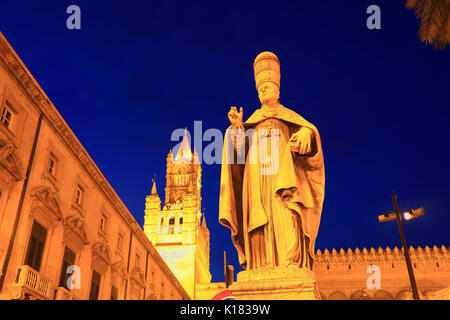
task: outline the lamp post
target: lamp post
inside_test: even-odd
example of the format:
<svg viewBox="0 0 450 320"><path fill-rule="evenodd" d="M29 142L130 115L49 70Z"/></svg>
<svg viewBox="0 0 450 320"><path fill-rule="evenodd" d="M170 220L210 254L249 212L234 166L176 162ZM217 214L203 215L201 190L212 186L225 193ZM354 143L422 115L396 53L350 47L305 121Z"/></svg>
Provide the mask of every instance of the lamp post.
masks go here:
<svg viewBox="0 0 450 320"><path fill-rule="evenodd" d="M413 270L410 257L409 250L407 245L404 231L402 223L402 216L398 207L397 197L394 191L392 193L392 198L395 212L391 212L378 216L379 222L384 222L396 219L398 226L401 238L403 249L408 271L410 281L413 294L413 298L416 300L420 300ZM405 220L409 220L417 217L424 214L423 207L415 210L409 210L403 214Z"/></svg>

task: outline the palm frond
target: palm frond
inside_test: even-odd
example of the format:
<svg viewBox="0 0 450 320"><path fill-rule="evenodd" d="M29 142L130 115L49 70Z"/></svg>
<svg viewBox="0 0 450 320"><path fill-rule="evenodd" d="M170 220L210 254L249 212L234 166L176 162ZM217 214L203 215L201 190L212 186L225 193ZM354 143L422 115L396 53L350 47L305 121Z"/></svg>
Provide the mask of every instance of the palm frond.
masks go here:
<svg viewBox="0 0 450 320"><path fill-rule="evenodd" d="M408 9L413 9L417 7L419 0L407 0L405 6Z"/></svg>
<svg viewBox="0 0 450 320"><path fill-rule="evenodd" d="M415 13L418 18L422 19L427 16L430 11L431 8L436 1L440 1L438 0L419 0L417 4L417 5Z"/></svg>
<svg viewBox="0 0 450 320"><path fill-rule="evenodd" d="M433 43L438 37L442 33L447 30L448 14L448 9L447 0L436 0L432 1L431 0L429 5L425 5L423 9L424 10L421 22L419 29L419 37L422 42L429 43Z"/></svg>
<svg viewBox="0 0 450 320"><path fill-rule="evenodd" d="M445 49L447 44L450 43L450 10L447 11L446 24L441 27L437 36L433 43L433 46L435 50L441 50Z"/></svg>

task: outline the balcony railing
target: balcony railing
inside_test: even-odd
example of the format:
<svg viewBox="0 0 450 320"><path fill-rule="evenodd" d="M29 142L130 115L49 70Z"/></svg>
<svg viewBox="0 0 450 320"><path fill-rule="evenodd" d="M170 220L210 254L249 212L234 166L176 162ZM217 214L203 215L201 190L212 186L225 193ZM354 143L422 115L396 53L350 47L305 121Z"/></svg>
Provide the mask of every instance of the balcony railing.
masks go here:
<svg viewBox="0 0 450 320"><path fill-rule="evenodd" d="M13 286L20 287L28 291L28 293L35 294L44 299L53 299L53 283L52 281L29 266L27 265L18 266L16 277L16 280Z"/></svg>

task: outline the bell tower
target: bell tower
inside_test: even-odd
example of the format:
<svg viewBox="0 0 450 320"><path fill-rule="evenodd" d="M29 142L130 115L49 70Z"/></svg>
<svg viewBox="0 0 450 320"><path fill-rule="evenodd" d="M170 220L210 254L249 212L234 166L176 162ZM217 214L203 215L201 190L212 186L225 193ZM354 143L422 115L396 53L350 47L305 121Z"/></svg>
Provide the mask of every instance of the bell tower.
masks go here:
<svg viewBox="0 0 450 320"><path fill-rule="evenodd" d="M154 179L150 195L146 196L144 231L184 288L194 300L195 283L208 283L211 279L209 268L209 245L210 235L205 218L201 211L201 168L196 150L192 154L186 131L175 158L170 150L166 159L167 163L165 199L161 210L161 201L156 189L156 183Z"/></svg>

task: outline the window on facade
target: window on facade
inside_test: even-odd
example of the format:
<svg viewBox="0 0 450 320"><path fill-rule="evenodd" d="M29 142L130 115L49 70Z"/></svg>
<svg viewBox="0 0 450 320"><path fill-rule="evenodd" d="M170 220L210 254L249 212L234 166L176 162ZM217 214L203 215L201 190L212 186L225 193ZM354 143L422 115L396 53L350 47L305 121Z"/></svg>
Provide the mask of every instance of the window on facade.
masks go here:
<svg viewBox="0 0 450 320"><path fill-rule="evenodd" d="M100 286L101 277L99 273L95 270L93 270L92 275L90 291L89 298L91 300L98 300L98 298Z"/></svg>
<svg viewBox="0 0 450 320"><path fill-rule="evenodd" d="M164 218L162 216L160 219L160 231L164 230L163 229L164 222Z"/></svg>
<svg viewBox="0 0 450 320"><path fill-rule="evenodd" d="M118 291L117 287L116 287L113 285L112 284L111 291L111 296L110 300L118 300Z"/></svg>
<svg viewBox="0 0 450 320"><path fill-rule="evenodd" d="M169 234L174 234L174 231L175 219L176 218L172 217L169 220Z"/></svg>
<svg viewBox="0 0 450 320"><path fill-rule="evenodd" d="M7 101L6 103L2 109L0 118L0 122L8 128L9 128L11 123L12 117L12 110L9 108L8 103Z"/></svg>
<svg viewBox="0 0 450 320"><path fill-rule="evenodd" d="M117 249L119 250L123 249L122 248L123 237L122 234L119 234L118 236Z"/></svg>
<svg viewBox="0 0 450 320"><path fill-rule="evenodd" d="M183 218L182 215L179 219L179 223L180 229L182 227L183 223Z"/></svg>
<svg viewBox="0 0 450 320"><path fill-rule="evenodd" d="M55 176L56 164L56 159L51 155L49 159L48 166L47 170L48 170L49 173L53 176Z"/></svg>
<svg viewBox="0 0 450 320"><path fill-rule="evenodd" d="M139 268L140 264L140 255L138 254L136 254L135 261L135 267L138 268Z"/></svg>
<svg viewBox="0 0 450 320"><path fill-rule="evenodd" d="M26 259L25 264L29 266L38 271L39 271L41 265L42 257L44 249L46 239L47 231L45 228L35 221L34 220L33 224L27 251Z"/></svg>
<svg viewBox="0 0 450 320"><path fill-rule="evenodd" d="M102 214L100 222L100 229L102 232L106 232L106 227L107 217L103 214Z"/></svg>
<svg viewBox="0 0 450 320"><path fill-rule="evenodd" d="M83 194L83 190L78 184L76 191L75 198L75 202L79 205L81 206L82 202Z"/></svg>
<svg viewBox="0 0 450 320"><path fill-rule="evenodd" d="M67 280L71 274L67 273L67 271L68 267L75 264L75 253L71 250L69 248L65 247L64 256L63 258L61 271L59 285L60 287L64 287L68 289L70 289L67 284Z"/></svg>

